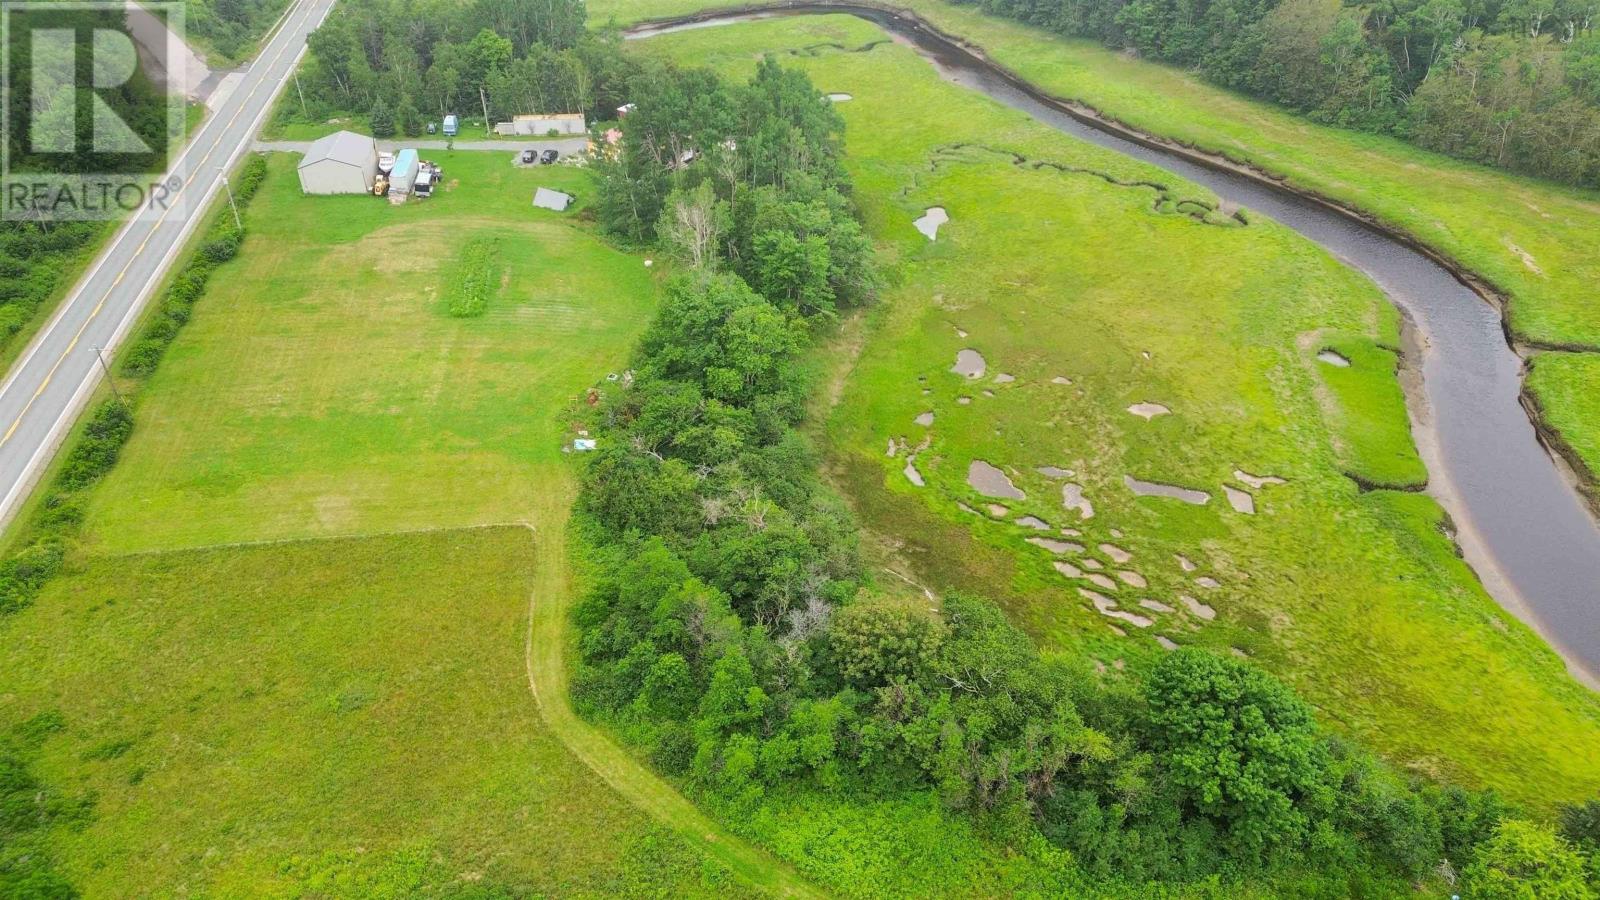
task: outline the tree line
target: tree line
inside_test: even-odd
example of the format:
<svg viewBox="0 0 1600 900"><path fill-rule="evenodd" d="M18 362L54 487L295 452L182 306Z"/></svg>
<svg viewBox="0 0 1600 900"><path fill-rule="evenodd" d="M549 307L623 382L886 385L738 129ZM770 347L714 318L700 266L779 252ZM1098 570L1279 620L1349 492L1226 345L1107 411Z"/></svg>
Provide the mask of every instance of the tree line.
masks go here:
<svg viewBox="0 0 1600 900"><path fill-rule="evenodd" d="M288 5L288 0L186 0L184 26L188 33L198 37L218 54L230 60L238 60L249 53L263 34L279 17Z"/></svg>
<svg viewBox="0 0 1600 900"><path fill-rule="evenodd" d="M518 114L583 113L592 118L614 118L621 101L619 67L624 64L613 39L591 35L585 28L584 3L573 0L473 0L463 3L452 0L343 0L307 42L311 53L300 80L305 109L299 96L289 96L279 114L320 122L337 115L362 114L369 116L377 136L421 134L426 123L450 114L477 117L486 105L491 119L504 120Z"/></svg>
<svg viewBox="0 0 1600 900"><path fill-rule="evenodd" d="M1170 654L1140 677L1102 681L1083 660L1039 652L993 603L957 593L938 602L892 596L874 586L861 563L856 526L843 504L818 478L816 453L798 431L809 390L803 355L838 313L871 301L877 281L841 160L841 121L804 75L767 59L747 84L729 84L708 71L646 64L627 79L632 100L617 158L599 164L598 220L619 241L663 249L678 261L662 306L635 354L632 379L607 388L595 414L598 445L583 473L577 521L597 550L599 576L574 612L580 657L572 689L579 710L610 725L663 771L740 816L753 815L774 792L821 791L861 799L931 793L1013 848L1044 842L1069 853L1075 877L1140 883L1265 876L1301 892L1390 894L1419 881L1461 879L1478 897L1535 887L1544 896L1592 898L1600 805L1559 835L1553 825L1525 820L1494 794L1427 782L1398 772L1324 730L1295 692L1250 663L1189 648Z"/></svg>
<svg viewBox="0 0 1600 900"><path fill-rule="evenodd" d="M1337 0L965 0L988 12L1068 35L1086 37L1197 71L1215 83L1274 101L1320 122L1400 137L1453 156L1580 186L1600 186L1600 35L1594 32L1600 0L1387 0L1383 3L1347 5Z"/></svg>

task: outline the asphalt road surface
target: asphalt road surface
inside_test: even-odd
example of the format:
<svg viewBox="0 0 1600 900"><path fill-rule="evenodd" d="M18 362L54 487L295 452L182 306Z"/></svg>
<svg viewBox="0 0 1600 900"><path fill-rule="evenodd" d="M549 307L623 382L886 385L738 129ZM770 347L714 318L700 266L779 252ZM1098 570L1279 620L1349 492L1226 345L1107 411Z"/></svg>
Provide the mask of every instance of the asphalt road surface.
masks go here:
<svg viewBox="0 0 1600 900"><path fill-rule="evenodd" d="M307 34L318 26L336 0L297 0L270 41L265 45L237 85L194 134L164 180L179 179L181 200L163 214L134 217L115 235L0 385L0 523L10 521L102 376L95 348L105 348L107 358L129 331L184 242L222 186L222 177L251 143L274 100L303 54Z"/></svg>

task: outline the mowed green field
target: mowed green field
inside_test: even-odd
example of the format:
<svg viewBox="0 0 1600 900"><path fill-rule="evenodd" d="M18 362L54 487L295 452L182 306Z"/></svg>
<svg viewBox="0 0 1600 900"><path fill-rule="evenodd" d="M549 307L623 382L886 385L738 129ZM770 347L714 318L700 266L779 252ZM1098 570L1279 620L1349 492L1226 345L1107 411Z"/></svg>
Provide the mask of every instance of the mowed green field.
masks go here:
<svg viewBox="0 0 1600 900"><path fill-rule="evenodd" d="M545 730L529 688L522 651L534 548L531 531L516 526L359 539L325 540L92 559L51 584L39 601L0 628L0 717L14 723L42 712L59 712L66 727L44 744L35 773L57 791L95 796L93 813L82 829L57 829L51 845L63 874L87 896L408 896L475 889L561 895L733 891L691 850L608 788Z"/></svg>
<svg viewBox="0 0 1600 900"><path fill-rule="evenodd" d="M514 168L511 153L424 154L443 163L449 187L426 202L393 207L381 199L357 196L304 197L289 153L272 156L272 175L251 207L251 232L237 261L218 272L192 322L150 383L135 434L117 467L91 501L86 528L93 547L108 553L231 542L526 521L567 466L561 448L584 389L619 368L653 308L654 285L639 258L611 249L563 215L530 208L535 185L565 188L581 198L591 189L588 174L569 167ZM446 296L462 246L472 237L498 238L502 282L481 318L451 318Z"/></svg>
<svg viewBox="0 0 1600 900"><path fill-rule="evenodd" d="M895 0L893 5L913 11L942 30L981 48L989 58L1054 95L1079 101L1139 129L1253 165L1306 190L1338 200L1432 246L1490 282L1508 298L1510 322L1519 341L1585 349L1600 356L1600 305L1593 286L1600 282L1600 194L1518 176L1422 150L1399 140L1319 125L1275 107L1210 85L1180 69L1144 61L1089 41L1068 39L940 0ZM1528 384L1565 440L1580 452L1592 473L1600 473L1600 416L1590 400L1597 391L1593 363L1586 366L1556 364ZM731 4L705 0L596 0L588 5L591 23L626 22L677 15Z"/></svg>
<svg viewBox="0 0 1600 900"><path fill-rule="evenodd" d="M572 167L513 168L509 153L440 155L448 187L429 201L396 208L374 197L302 197L290 154L272 157L269 177L247 212L249 233L240 255L215 273L193 317L136 400L134 437L88 504L82 545L37 601L0 625L0 736L41 714L59 715L64 728L44 741L31 768L54 796L95 799L83 827L55 827L45 840L57 870L88 896L743 895L761 885L796 894L786 870L710 825L686 800L572 715L564 687L565 615L572 598L564 528L576 487L573 461L560 450L585 391L622 365L654 309L656 288L641 260L602 244L577 210L561 215L530 207L537 184L588 195L590 176ZM467 245L492 245L493 284L483 316L451 318L448 298Z"/></svg>
<svg viewBox="0 0 1600 900"><path fill-rule="evenodd" d="M1395 368L1396 315L1376 288L1291 232L1266 221L1240 228L1202 206L1215 201L1205 190L1051 131L970 91L945 83L909 49L888 43L851 53L884 37L873 25L835 15L695 30L632 46L745 75L761 52L812 47L785 60L808 70L820 90L853 94L839 108L848 125L848 162L891 283L845 362L828 431L835 474L892 556L937 588L969 587L993 595L1046 646L1092 653L1109 668L1161 654L1158 638L1248 654L1295 684L1333 725L1416 770L1494 786L1535 807L1591 795L1600 784L1600 699L1569 678L1557 656L1484 593L1440 532L1441 511L1423 494L1361 490L1346 472L1372 484L1414 485L1423 473L1409 440ZM1026 498L985 497L966 481L974 460L999 466ZM1133 494L1125 476L1206 492L1204 506ZM951 216L931 243L911 223L932 205ZM987 369L975 380L950 371L964 348L981 352ZM1146 623L1101 615L1081 588L1095 592ZM1063 507L1066 483L1081 487L1095 515ZM1223 495L1224 484L1252 496L1254 515L1236 510ZM1171 410L1147 421L1127 408L1149 402ZM1353 362L1344 369L1316 359L1329 346ZM902 474L910 452L925 488ZM1168 185L1166 192L1117 184L1142 180ZM1059 549L1028 544L1039 537L1078 545ZM1251 486L1248 476L1273 476L1287 483ZM1042 519L1047 531L1017 523L1026 514Z"/></svg>

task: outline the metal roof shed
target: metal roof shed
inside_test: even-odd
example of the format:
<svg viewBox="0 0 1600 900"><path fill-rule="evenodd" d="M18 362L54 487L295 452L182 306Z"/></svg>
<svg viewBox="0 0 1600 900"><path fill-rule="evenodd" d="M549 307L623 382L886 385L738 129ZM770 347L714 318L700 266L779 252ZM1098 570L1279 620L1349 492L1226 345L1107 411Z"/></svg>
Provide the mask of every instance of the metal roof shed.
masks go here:
<svg viewBox="0 0 1600 900"><path fill-rule="evenodd" d="M303 192L312 194L371 193L377 173L377 152L375 143L371 137L347 131L339 131L314 141L298 165L298 172Z"/></svg>

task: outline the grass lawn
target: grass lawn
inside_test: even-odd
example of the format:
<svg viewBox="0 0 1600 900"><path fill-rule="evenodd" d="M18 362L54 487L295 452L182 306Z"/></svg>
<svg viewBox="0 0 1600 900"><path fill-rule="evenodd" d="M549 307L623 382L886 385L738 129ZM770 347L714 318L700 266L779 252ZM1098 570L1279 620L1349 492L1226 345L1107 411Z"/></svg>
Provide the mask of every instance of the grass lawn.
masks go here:
<svg viewBox="0 0 1600 900"><path fill-rule="evenodd" d="M572 222L578 213L557 214L530 207L535 185L562 187L583 198L590 189L587 173L570 167L515 168L510 153L428 154L443 164L449 187L428 201L394 207L380 199L360 196L303 197L290 154L274 154L270 178L250 208L251 231L238 260L217 273L194 319L150 383L135 434L117 467L91 501L86 530L95 549L115 553L256 540L524 521L564 460L572 407L586 387L618 368L651 312L654 287L640 259L611 249ZM483 316L451 318L447 298L462 247L474 238L498 238L502 276Z"/></svg>
<svg viewBox="0 0 1600 900"><path fill-rule="evenodd" d="M541 894L741 893L731 877L632 806L568 753L544 726L528 686L521 653L535 541L526 528L506 527L97 558L53 582L39 602L0 628L0 722L14 723L46 710L60 713L66 728L46 742L34 768L48 785L97 798L86 826L52 835L52 849L70 880L86 895L291 896L401 896L477 885Z"/></svg>
<svg viewBox="0 0 1600 900"><path fill-rule="evenodd" d="M42 748L37 774L57 791L100 797L89 826L49 837L60 869L91 896L133 885L155 894L413 896L421 892L506 886L514 895L808 894L809 886L772 858L717 828L681 796L572 714L565 691L566 614L571 600L564 531L576 487L573 460L560 450L585 391L621 367L654 308L655 285L642 261L602 244L581 212L591 176L574 167L515 168L510 153L427 154L445 167L445 188L431 200L394 207L375 197L302 197L290 154L277 155L247 214L248 237L238 257L215 272L194 316L136 399L134 436L87 504L81 543L64 574L24 613L0 623L0 679L0 730L53 710L67 725ZM455 318L448 308L464 250L492 242L498 280L481 292L482 314ZM531 193L541 184L575 193L580 205L564 215L531 208Z"/></svg>
<svg viewBox="0 0 1600 900"><path fill-rule="evenodd" d="M1346 472L1370 483L1413 485L1421 479L1394 370L1397 316L1375 287L1287 229L1263 221L1241 228L1198 212L1215 199L1202 189L1060 134L938 77L911 49L884 43L864 53L817 49L787 57L822 89L854 95L839 107L848 125L848 162L891 283L850 354L827 433L836 477L895 558L935 588L972 587L994 596L1045 645L1138 665L1162 652L1156 638L1247 653L1293 683L1333 725L1416 770L1494 786L1535 807L1591 795L1600 784L1600 699L1570 679L1553 652L1484 594L1442 534L1439 508L1422 494L1361 491ZM882 34L854 17L828 16L695 30L630 46L747 75L761 51L869 44ZM1026 499L984 497L967 484L968 465L979 459L1001 467ZM1206 491L1205 505L1133 495L1124 476ZM1150 622L1147 628L1098 614L1079 588L1095 591ZM911 224L929 206L944 206L951 218L931 244ZM960 349L979 350L988 368L975 380L951 372ZM1093 519L1062 506L1064 482L1079 485L1094 507ZM918 488L903 475L908 450L885 455L891 441L904 442L927 486ZM1253 516L1232 508L1223 485L1253 495ZM1165 203L1152 188L1118 186L1100 176L1169 184ZM1082 545L1059 555L1026 542L1032 536ZM1148 421L1127 409L1148 402L1171 410ZM1316 359L1329 346L1353 363L1346 369ZM1045 532L1016 523L1026 513L1049 523ZM1246 476L1277 476L1288 483L1252 486ZM1064 577L1052 563L1070 562L1084 577ZM1059 478L1035 471L1045 465L1073 471Z"/></svg>
<svg viewBox="0 0 1600 900"><path fill-rule="evenodd" d="M1147 132L1168 137L1257 166L1307 190L1334 198L1412 235L1465 265L1510 297L1510 321L1518 339L1543 344L1582 346L1600 352L1600 306L1592 286L1600 282L1600 194L1521 177L1425 151L1398 140L1318 125L1280 109L1215 87L1179 69L1144 61L1088 41L1067 39L940 0L894 0L894 5L913 10L937 27L979 46L991 59L1057 96L1078 100ZM1590 369L1556 365L1529 385L1555 424L1595 471L1600 473L1600 415L1576 398L1594 393L1594 381L1567 381ZM628 22L730 5L712 0L596 0L588 5L591 23Z"/></svg>
<svg viewBox="0 0 1600 900"><path fill-rule="evenodd" d="M292 95L279 98L273 117L263 127L260 139L272 141L311 141L340 130L349 130L364 134L372 133L366 116L339 117L322 122L309 122L287 117L285 111L291 108L294 101ZM426 139L443 139L442 135L424 135Z"/></svg>

